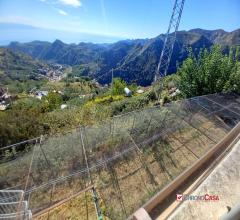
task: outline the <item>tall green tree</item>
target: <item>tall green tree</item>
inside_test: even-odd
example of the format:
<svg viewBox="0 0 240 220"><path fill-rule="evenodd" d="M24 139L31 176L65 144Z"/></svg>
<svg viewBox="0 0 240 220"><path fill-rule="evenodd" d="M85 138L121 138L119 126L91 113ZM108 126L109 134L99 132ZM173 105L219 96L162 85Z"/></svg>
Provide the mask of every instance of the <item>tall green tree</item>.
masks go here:
<svg viewBox="0 0 240 220"><path fill-rule="evenodd" d="M238 54L239 49L231 48L228 55L224 55L221 46L215 45L208 51L207 49L201 50L197 57L190 50L188 58L184 61L182 65L178 70L177 74L180 76L180 80L179 87L182 92L186 97L197 96L207 94L216 93L224 91L239 91L239 83L236 81L240 81L239 74L238 75L239 67Z"/></svg>
<svg viewBox="0 0 240 220"><path fill-rule="evenodd" d="M124 94L124 89L127 85L125 81L119 78L114 78L113 83L112 94L115 95L119 95Z"/></svg>
<svg viewBox="0 0 240 220"><path fill-rule="evenodd" d="M47 102L47 105L50 111L54 110L55 109L60 108L61 103L62 105L63 100L60 94L59 94L55 92L49 92L47 96L45 97L44 97L43 101Z"/></svg>

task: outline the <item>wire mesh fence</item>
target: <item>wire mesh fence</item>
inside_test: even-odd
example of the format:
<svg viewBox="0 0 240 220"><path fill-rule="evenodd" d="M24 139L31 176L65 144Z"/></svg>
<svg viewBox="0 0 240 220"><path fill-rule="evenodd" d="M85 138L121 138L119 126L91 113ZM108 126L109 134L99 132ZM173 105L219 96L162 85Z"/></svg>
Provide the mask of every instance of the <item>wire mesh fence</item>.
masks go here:
<svg viewBox="0 0 240 220"><path fill-rule="evenodd" d="M239 107L240 103L239 96L232 94L225 96L221 94L207 97L203 96L171 103L162 108L158 106L118 116L97 125L78 128L65 133L52 136L45 136L0 149L0 189L7 189L11 190L18 189L25 191L25 199L29 204L30 208L37 219L60 219L71 215L79 219L96 219L95 205L97 200L92 198L91 186L95 186L98 197L98 202L105 219L124 219L132 213L158 191L175 178L225 136L240 120ZM227 99L227 105L222 107L220 103Z"/></svg>
<svg viewBox="0 0 240 220"><path fill-rule="evenodd" d="M0 219L4 219L8 220L13 219L26 220L30 220L32 216L32 214L30 210L28 208L28 202L23 200L24 192L23 190L0 190Z"/></svg>

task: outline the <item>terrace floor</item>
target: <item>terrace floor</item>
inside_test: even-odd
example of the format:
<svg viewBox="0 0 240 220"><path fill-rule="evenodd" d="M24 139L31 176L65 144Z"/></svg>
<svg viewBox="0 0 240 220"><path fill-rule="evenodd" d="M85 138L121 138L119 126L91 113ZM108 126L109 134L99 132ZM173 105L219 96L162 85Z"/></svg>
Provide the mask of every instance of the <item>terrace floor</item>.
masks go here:
<svg viewBox="0 0 240 220"><path fill-rule="evenodd" d="M211 219L218 219L226 213L228 212L227 206L232 208L238 204L240 200L240 142L240 138L231 151L218 165L213 171L197 189L191 194L194 195L203 195L207 194L212 195L217 195L219 198L219 200L213 201L190 201L188 200L183 202L168 219L171 220L181 220L196 219L200 220Z"/></svg>

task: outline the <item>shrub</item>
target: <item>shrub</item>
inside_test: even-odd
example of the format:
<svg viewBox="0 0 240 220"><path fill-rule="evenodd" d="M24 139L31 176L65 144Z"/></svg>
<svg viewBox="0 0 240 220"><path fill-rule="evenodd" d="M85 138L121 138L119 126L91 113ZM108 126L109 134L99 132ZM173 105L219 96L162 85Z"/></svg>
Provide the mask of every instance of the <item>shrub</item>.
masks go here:
<svg viewBox="0 0 240 220"><path fill-rule="evenodd" d="M112 94L115 95L123 95L124 93L124 89L127 85L125 81L119 78L114 78L113 83Z"/></svg>
<svg viewBox="0 0 240 220"><path fill-rule="evenodd" d="M131 111L142 108L148 104L150 99L149 100L148 94L145 94L141 96L136 96L129 99L125 99L120 101L114 102L111 104L112 114L115 115L122 113Z"/></svg>
<svg viewBox="0 0 240 220"><path fill-rule="evenodd" d="M238 50L231 49L228 56L223 54L220 46L214 45L209 52L207 49L202 50L197 57L190 51L189 56L183 63L181 67L178 69L177 73L180 77L179 84L180 89L186 97L189 97L202 95L221 92L226 90L229 91L239 91L239 82L240 80L238 70L239 72Z"/></svg>

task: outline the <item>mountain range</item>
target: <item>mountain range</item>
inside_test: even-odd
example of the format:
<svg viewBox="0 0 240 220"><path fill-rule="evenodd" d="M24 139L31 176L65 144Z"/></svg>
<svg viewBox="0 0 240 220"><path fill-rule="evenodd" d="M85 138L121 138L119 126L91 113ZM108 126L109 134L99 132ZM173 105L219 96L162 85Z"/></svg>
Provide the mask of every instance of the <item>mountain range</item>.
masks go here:
<svg viewBox="0 0 240 220"><path fill-rule="evenodd" d="M89 76L96 79L101 83L109 83L111 80L111 70L113 69L114 77L120 77L128 82L135 82L143 86L150 85L153 80L154 74L156 70L160 55L163 45L164 35L160 35L154 38L148 39L124 40L109 44L96 44L90 43L66 44L59 40L55 40L53 43L41 41L36 41L25 43L12 42L6 47L15 51L20 51L40 60L73 66L73 74L80 76L80 75ZM201 48L209 48L216 43L223 47L224 52L228 52L229 48L232 46L240 45L240 29L231 32L227 32L223 30L213 30L193 29L188 31L178 31L168 72L170 74L176 72L177 67L177 63L181 64L188 54L188 50L190 46L196 55Z"/></svg>

